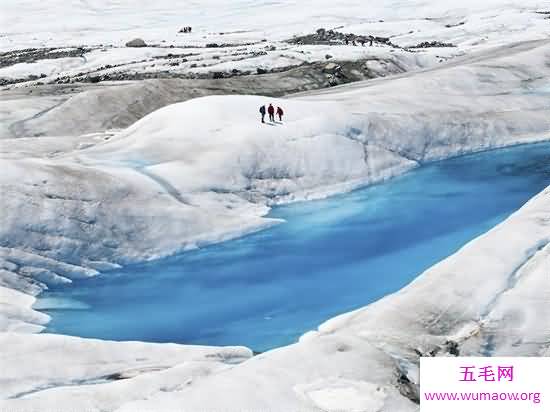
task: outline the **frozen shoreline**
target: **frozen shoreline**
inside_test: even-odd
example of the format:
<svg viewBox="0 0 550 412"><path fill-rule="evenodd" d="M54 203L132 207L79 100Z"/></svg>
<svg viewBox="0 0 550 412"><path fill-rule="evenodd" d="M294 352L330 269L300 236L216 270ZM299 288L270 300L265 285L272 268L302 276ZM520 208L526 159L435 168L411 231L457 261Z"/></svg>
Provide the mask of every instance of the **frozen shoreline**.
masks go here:
<svg viewBox="0 0 550 412"><path fill-rule="evenodd" d="M72 410L77 405L93 410L171 410L175 405L193 410L207 406L213 410L221 410L229 405L237 409L262 410L275 403L285 409L316 410L320 408L332 410L339 404L358 412L368 406L378 411L417 411L416 405L408 400L416 397L418 356L449 356L457 351L462 355L486 355L487 342L491 342L491 356L546 356L550 353L548 325L540 321L550 319L545 297L550 292L547 276L547 265L550 258L550 186L503 223L467 245L457 253L427 271L404 289L364 308L333 318L302 337L299 343L254 356L244 348L205 348L176 345L98 341L57 335L6 333L0 334L5 353L4 364L8 376L18 377L5 382L0 407L12 410L28 410L39 406L41 410ZM24 352L26 359L23 371L19 358ZM205 364L201 359L204 355L212 360ZM214 389L217 397L209 396Z"/></svg>

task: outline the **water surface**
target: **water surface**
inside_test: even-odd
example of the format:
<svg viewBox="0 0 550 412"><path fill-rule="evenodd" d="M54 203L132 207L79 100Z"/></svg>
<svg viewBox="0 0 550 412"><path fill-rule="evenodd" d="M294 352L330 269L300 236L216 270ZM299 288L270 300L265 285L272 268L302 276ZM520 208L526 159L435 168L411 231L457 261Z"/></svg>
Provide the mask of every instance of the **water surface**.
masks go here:
<svg viewBox="0 0 550 412"><path fill-rule="evenodd" d="M286 219L286 223L255 234L172 258L129 267L44 293L44 298L59 300L66 307L47 311L53 318L46 331L93 338L216 345L244 345L259 351L292 343L302 334L334 316L366 305L403 287L428 268L500 222L550 183L550 143L516 147L452 159L429 165L386 183L325 200L293 204L275 208L270 216Z"/></svg>

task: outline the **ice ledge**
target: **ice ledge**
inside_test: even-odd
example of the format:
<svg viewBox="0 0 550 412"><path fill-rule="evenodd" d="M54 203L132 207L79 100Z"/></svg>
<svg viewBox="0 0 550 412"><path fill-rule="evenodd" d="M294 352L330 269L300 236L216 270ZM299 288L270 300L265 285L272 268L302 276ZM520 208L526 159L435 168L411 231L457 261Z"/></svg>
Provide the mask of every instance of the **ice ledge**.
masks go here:
<svg viewBox="0 0 550 412"><path fill-rule="evenodd" d="M118 411L145 410L167 410L176 405L191 410L228 410L224 405L231 405L232 410L266 410L275 403L282 410L337 410L337 404L346 410L401 411L417 411L418 391L418 364L420 356L486 355L503 356L548 356L550 344L549 280L550 248L550 186L506 221L484 235L468 244L455 254L427 271L406 288L367 307L332 319L306 335L295 345L268 352L222 373L214 375L200 385L190 387L178 392L159 394L149 400L125 404ZM214 400L206 395L214 388L221 388Z"/></svg>

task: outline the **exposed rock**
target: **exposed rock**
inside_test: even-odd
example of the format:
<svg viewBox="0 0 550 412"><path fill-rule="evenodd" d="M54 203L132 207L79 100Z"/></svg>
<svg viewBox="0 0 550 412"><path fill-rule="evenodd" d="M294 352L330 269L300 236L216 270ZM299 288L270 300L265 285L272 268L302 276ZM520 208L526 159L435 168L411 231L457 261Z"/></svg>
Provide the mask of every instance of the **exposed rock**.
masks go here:
<svg viewBox="0 0 550 412"><path fill-rule="evenodd" d="M465 22L463 21L461 22L460 22L456 24L446 24L445 26L446 28L450 28L460 26L465 24Z"/></svg>
<svg viewBox="0 0 550 412"><path fill-rule="evenodd" d="M457 46L451 43L447 43L436 41L433 41L429 42L423 42L415 46L408 47L412 49L419 48L424 48L443 47L455 47Z"/></svg>
<svg viewBox="0 0 550 412"><path fill-rule="evenodd" d="M81 57L93 49L89 48L77 47L79 48L60 49L52 48L32 48L20 50L16 50L0 53L0 68L9 66L20 63L31 63L45 59L54 59L70 57Z"/></svg>
<svg viewBox="0 0 550 412"><path fill-rule="evenodd" d="M254 74L261 75L281 73L297 70L302 74L296 75L304 86L291 87L290 92L295 92L322 87L326 87L383 76L387 74L397 74L406 70L399 66L395 59L363 59L355 61L338 61L307 63L307 62L269 69L259 67L252 71L243 71L236 69L214 72L207 71L198 73L190 71L180 71L170 70L169 67L176 67L188 61L179 54L172 54L172 56L155 56L161 60L170 60L166 64L166 69L148 72L129 72L124 70L116 71L121 65L107 65L99 68L91 73L80 72L74 75L57 77L53 79L48 79L47 84L61 84L78 82L87 83L95 83L107 81L143 80L152 79L224 79ZM0 78L0 86L4 86L27 81L37 81L40 77L35 76L18 79ZM189 69L195 69L202 65L194 62L189 65ZM252 56L263 55L265 51L251 53ZM304 79L303 75L307 75L308 79ZM201 67L208 67L204 63ZM290 78L294 76L289 73ZM177 57L177 61L173 60Z"/></svg>
<svg viewBox="0 0 550 412"><path fill-rule="evenodd" d="M323 71L329 73L335 73L341 71L342 67L335 63L328 63L328 64L324 66Z"/></svg>
<svg viewBox="0 0 550 412"><path fill-rule="evenodd" d="M126 47L146 47L147 45L143 39L139 38L136 38L126 43Z"/></svg>
<svg viewBox="0 0 550 412"><path fill-rule="evenodd" d="M420 396L419 385L414 383L409 379L405 373L399 372L397 379L397 385L401 394L416 404L420 404Z"/></svg>
<svg viewBox="0 0 550 412"><path fill-rule="evenodd" d="M453 356L460 356L459 344L457 342L449 340L449 341L446 342L446 348L448 353Z"/></svg>
<svg viewBox="0 0 550 412"><path fill-rule="evenodd" d="M333 30L326 30L322 28L316 31L316 33L302 36L295 36L294 38L287 40L288 43L295 44L324 45L338 45L342 44L357 45L357 43L362 45L374 43L383 44L397 48L402 48L392 43L389 38L369 35L359 35L352 33L344 33Z"/></svg>

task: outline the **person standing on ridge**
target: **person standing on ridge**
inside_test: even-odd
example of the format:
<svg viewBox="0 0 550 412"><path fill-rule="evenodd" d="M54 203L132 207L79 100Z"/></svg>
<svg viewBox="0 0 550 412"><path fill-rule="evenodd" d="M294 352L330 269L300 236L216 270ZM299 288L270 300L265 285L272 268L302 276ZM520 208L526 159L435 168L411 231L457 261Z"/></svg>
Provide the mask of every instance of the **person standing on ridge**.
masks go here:
<svg viewBox="0 0 550 412"><path fill-rule="evenodd" d="M270 121L273 122L275 121L275 115L274 117L275 111L275 110L271 102L268 108L268 112Z"/></svg>
<svg viewBox="0 0 550 412"><path fill-rule="evenodd" d="M282 117L284 113L282 108L278 106L276 112L279 118L279 121L282 121Z"/></svg>
<svg viewBox="0 0 550 412"><path fill-rule="evenodd" d="M264 123L265 123L264 117L265 119L266 110L265 105L262 105L259 110L259 111L261 115L261 122Z"/></svg>

